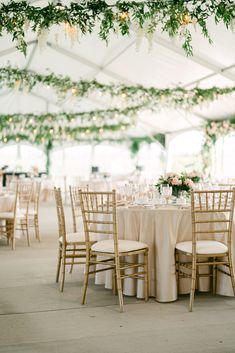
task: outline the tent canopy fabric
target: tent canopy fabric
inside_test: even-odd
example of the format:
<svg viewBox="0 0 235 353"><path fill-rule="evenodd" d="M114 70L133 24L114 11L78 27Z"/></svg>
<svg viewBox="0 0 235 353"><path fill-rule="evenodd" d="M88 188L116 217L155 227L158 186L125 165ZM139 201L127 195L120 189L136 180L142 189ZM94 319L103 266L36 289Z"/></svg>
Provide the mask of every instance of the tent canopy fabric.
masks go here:
<svg viewBox="0 0 235 353"><path fill-rule="evenodd" d="M212 21L207 24L214 44L209 44L207 39L196 29L193 35L193 47L194 55L187 57L178 39L172 40L165 35L157 33L154 38L153 49L149 51L147 39L143 38L140 48L136 48L137 37L134 31L127 37L111 35L108 45L101 41L96 33L79 37L79 41L71 45L70 39L63 28L56 26L50 31L44 48L40 48L36 34L30 31L27 35L28 48L26 57L16 49L11 37L7 35L0 37L0 67L9 65L43 74L50 72L70 76L73 80L86 79L95 79L103 83L118 82L130 84L139 84L161 88L174 87L179 84L186 88L198 87L207 88L214 86L225 87L235 85L235 38L231 30L227 30L223 24L217 25ZM191 111L162 110L155 112L144 111L140 114L137 126L131 130L128 134L138 136L159 133L173 133L198 128L208 119L226 119L232 117L235 112L234 97L230 96L218 100L205 106L196 107ZM78 100L59 102L55 94L43 87L37 87L31 92L18 92L2 88L0 92L1 114L24 113L34 113L70 111L82 111L108 108L110 104L100 97ZM48 1L40 0L31 2L34 6L46 6Z"/></svg>

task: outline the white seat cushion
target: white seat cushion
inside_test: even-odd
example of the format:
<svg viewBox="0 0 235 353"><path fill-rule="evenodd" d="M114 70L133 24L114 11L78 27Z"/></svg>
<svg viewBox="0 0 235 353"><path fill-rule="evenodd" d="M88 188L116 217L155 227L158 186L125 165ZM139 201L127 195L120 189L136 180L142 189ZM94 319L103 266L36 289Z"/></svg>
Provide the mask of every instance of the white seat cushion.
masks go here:
<svg viewBox="0 0 235 353"><path fill-rule="evenodd" d="M140 242L129 240L119 240L118 243L119 253L126 252L134 251L148 248L148 245L145 244ZM91 249L93 250L91 251L110 253L114 253L114 241L112 238L111 240L107 240L99 241L92 245Z"/></svg>
<svg viewBox="0 0 235 353"><path fill-rule="evenodd" d="M37 213L35 210L31 209L29 210L28 211L28 215L36 215Z"/></svg>
<svg viewBox="0 0 235 353"><path fill-rule="evenodd" d="M73 243L84 242L85 244L85 236L84 234L76 233L70 233L66 234L66 239L67 243ZM94 242L95 241L96 241L95 237L90 237L90 241ZM59 240L62 244L63 241L63 239L62 235L59 239Z"/></svg>
<svg viewBox="0 0 235 353"><path fill-rule="evenodd" d="M14 213L12 212L0 212L0 219L14 219Z"/></svg>
<svg viewBox="0 0 235 353"><path fill-rule="evenodd" d="M200 240L202 241L197 241L197 254L222 254L227 252L228 250L227 246L220 242L216 241ZM187 241L185 242L181 242L176 244L176 249L188 253L192 253L192 241Z"/></svg>
<svg viewBox="0 0 235 353"><path fill-rule="evenodd" d="M26 210L20 209L18 209L16 215L17 218L25 218L26 216ZM29 210L28 211L28 216L32 216L36 215L36 211L31 209Z"/></svg>

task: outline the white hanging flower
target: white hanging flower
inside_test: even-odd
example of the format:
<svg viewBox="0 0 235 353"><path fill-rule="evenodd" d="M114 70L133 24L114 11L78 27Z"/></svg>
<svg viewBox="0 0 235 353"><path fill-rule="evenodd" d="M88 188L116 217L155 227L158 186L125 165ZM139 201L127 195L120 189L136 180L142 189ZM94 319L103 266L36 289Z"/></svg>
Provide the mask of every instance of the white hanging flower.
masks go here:
<svg viewBox="0 0 235 353"><path fill-rule="evenodd" d="M40 50L43 50L46 46L47 41L49 33L49 30L47 29L41 29L39 33L38 34L38 43Z"/></svg>

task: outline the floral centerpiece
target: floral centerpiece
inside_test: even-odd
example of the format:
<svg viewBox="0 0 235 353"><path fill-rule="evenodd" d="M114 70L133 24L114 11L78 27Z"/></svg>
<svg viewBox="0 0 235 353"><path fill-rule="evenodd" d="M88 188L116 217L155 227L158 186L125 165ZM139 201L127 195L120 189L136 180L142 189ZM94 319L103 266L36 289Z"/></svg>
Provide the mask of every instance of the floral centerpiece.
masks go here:
<svg viewBox="0 0 235 353"><path fill-rule="evenodd" d="M185 191L188 193L193 189L194 185L194 183L199 182L201 178L199 174L195 172L193 172L189 174L183 173L179 174L173 173L168 173L164 176L161 176L155 186L157 187L160 192L161 185L168 185L172 187L172 194L177 197L180 191Z"/></svg>

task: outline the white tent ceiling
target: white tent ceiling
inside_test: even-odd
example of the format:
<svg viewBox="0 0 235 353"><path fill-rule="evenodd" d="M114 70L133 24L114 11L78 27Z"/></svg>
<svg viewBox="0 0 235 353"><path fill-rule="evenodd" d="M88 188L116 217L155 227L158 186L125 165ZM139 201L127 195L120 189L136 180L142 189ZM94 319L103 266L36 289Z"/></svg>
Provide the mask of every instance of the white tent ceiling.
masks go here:
<svg viewBox="0 0 235 353"><path fill-rule="evenodd" d="M211 21L209 25L209 32L213 41L212 46L197 30L193 35L193 49L195 54L191 57L187 57L181 48L181 44L178 40L172 41L164 34L159 33L155 36L153 49L148 52L148 43L145 38L137 52L136 47L136 34L134 30L130 37L111 36L108 46L98 38L98 34L87 35L80 38L80 42L71 46L70 38L66 38L62 28L53 28L50 32L45 49L41 50L38 45L36 34L29 32L27 36L28 48L26 57L16 49L11 37L6 35L0 38L0 68L9 64L43 74L50 72L70 76L73 80L86 79L96 79L104 83L115 82L138 84L160 88L173 87L179 84L190 89L196 85L203 88L214 86L222 87L235 85L235 41L234 34L222 25L216 25ZM160 132L170 133L199 127L205 119L225 118L229 117L235 113L235 105L233 97L226 97L207 106L199 107L190 112L174 111L162 111L158 113L142 112L139 116L138 126L129 133L143 135ZM65 111L81 111L107 107L109 103L98 97L94 99L84 99L80 101L67 101L62 104L58 102L56 95L44 88L35 88L32 93L18 92L1 89L0 94L0 113L24 113L28 112L39 113L48 110L52 112ZM30 1L36 6L45 6L48 1ZM56 43L56 34L59 38Z"/></svg>

